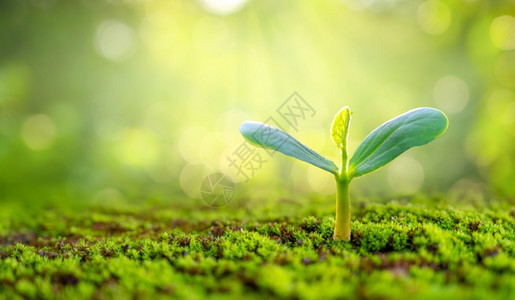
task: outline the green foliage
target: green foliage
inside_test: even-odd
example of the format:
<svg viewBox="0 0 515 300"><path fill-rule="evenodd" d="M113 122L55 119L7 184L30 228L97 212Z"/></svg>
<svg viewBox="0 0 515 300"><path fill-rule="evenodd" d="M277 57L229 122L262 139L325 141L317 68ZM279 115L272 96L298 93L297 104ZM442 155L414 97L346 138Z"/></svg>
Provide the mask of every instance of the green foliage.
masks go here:
<svg viewBox="0 0 515 300"><path fill-rule="evenodd" d="M273 126L263 123L250 121L246 121L240 125L240 131L246 140L252 144L263 148L275 150L287 155L309 163L322 169L337 175L338 169L335 164L314 151L297 140L285 132Z"/></svg>
<svg viewBox="0 0 515 300"><path fill-rule="evenodd" d="M360 298L371 299L416 299L441 298L508 299L512 295L515 276L515 222L512 215L504 210L478 212L474 211L401 206L396 204L354 207L356 218L352 223L352 239L350 243L340 243L331 239L335 219L326 216L313 217L299 211L290 217L254 219L247 214L238 219L216 219L205 212L180 220L177 216L188 216L189 212L174 208L143 210L138 215L128 211L95 209L82 212L58 211L44 215L12 215L5 220L9 225L0 231L0 299L25 298L54 299L87 298L178 298L191 299L214 298L239 299L243 298L322 299ZM62 224L62 229L53 225Z"/></svg>
<svg viewBox="0 0 515 300"><path fill-rule="evenodd" d="M371 172L383 166L391 161L405 151L413 147L423 145L428 143L444 133L448 125L447 117L440 110L424 107L409 111L381 125L368 135L358 147L349 162L348 178L357 177Z"/></svg>

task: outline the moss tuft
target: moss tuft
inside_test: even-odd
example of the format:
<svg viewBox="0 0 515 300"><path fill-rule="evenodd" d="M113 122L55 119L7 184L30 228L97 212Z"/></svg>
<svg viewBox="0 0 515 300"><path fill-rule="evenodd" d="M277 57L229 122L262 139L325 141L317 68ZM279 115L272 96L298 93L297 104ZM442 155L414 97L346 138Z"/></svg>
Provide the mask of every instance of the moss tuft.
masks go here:
<svg viewBox="0 0 515 300"><path fill-rule="evenodd" d="M203 216L199 215L185 219L178 217L183 213L164 209L143 211L138 214L116 211L92 210L86 213L47 212L44 218L36 216L9 220L0 233L0 298L152 298L157 297L198 298L236 298L339 299L343 298L388 299L471 298L507 299L514 294L515 270L515 221L510 212L496 211L481 212L404 206L390 204L356 207L350 242L337 242L332 239L334 219L323 215L304 217L299 216L272 219L243 217L236 219Z"/></svg>

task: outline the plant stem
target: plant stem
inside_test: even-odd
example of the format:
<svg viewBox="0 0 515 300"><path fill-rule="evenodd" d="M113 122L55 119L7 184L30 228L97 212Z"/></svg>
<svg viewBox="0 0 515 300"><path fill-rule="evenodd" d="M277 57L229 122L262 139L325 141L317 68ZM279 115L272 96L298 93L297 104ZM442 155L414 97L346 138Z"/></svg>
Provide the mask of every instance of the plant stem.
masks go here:
<svg viewBox="0 0 515 300"><path fill-rule="evenodd" d="M349 241L351 232L351 212L350 203L349 188L350 180L346 178L338 178L336 175L336 213L334 234L333 239L336 240L345 240Z"/></svg>

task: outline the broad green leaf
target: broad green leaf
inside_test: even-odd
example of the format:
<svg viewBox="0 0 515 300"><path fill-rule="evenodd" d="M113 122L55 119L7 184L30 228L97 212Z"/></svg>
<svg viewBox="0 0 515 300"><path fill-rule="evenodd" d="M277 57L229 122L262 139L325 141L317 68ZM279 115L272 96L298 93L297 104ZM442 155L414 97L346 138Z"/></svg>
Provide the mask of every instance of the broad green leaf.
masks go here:
<svg viewBox="0 0 515 300"><path fill-rule="evenodd" d="M333 141L340 151L342 158L342 168L347 164L347 151L348 139L349 127L351 119L351 112L348 106L344 106L341 110L337 112L332 122L330 134Z"/></svg>
<svg viewBox="0 0 515 300"><path fill-rule="evenodd" d="M407 112L381 125L368 135L358 147L350 160L348 174L349 178L361 176L379 168L391 161L405 151L415 146L423 145L428 143L444 133L448 125L448 120L444 113L436 109L432 108L422 107Z"/></svg>
<svg viewBox="0 0 515 300"><path fill-rule="evenodd" d="M240 127L240 131L246 140L252 144L259 147L275 150L280 152L286 155L291 156L311 164L334 174L337 174L338 170L335 164L303 144L285 132L275 127L264 123L249 121L244 121Z"/></svg>

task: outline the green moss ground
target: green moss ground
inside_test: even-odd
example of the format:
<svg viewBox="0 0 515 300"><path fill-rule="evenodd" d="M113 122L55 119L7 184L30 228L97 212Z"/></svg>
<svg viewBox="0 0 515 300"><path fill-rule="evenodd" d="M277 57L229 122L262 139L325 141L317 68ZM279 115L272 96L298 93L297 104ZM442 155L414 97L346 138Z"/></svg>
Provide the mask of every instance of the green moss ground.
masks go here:
<svg viewBox="0 0 515 300"><path fill-rule="evenodd" d="M343 299L515 299L515 211L503 209L481 209L427 208L422 205L394 204L360 205L354 208L351 242L336 242L332 240L333 220L329 212L291 211L281 214L279 203L268 211L202 209L197 211L172 206L130 209L51 209L30 213L15 210L0 212L0 299L33 298L82 298L182 298L186 299L227 298Z"/></svg>

